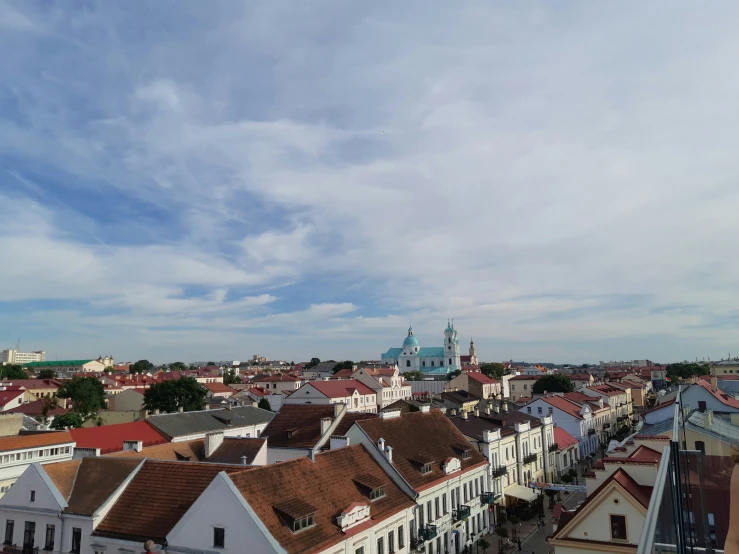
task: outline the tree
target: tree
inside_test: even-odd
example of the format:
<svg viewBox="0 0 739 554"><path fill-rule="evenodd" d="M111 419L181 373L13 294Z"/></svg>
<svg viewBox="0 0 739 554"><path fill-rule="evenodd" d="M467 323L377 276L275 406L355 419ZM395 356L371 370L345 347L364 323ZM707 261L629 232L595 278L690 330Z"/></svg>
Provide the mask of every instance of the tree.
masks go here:
<svg viewBox="0 0 739 554"><path fill-rule="evenodd" d="M10 365L0 366L0 377L4 379L27 379L28 376L21 366L16 364L12 364Z"/></svg>
<svg viewBox="0 0 739 554"><path fill-rule="evenodd" d="M320 363L320 359L315 357L311 359L311 361L305 364L304 368L307 369L314 367Z"/></svg>
<svg viewBox="0 0 739 554"><path fill-rule="evenodd" d="M646 396L645 401L645 407L647 408L651 408L657 405L657 395L653 393L651 393Z"/></svg>
<svg viewBox="0 0 739 554"><path fill-rule="evenodd" d="M188 369L187 365L185 363L181 362L177 361L179 362L174 362L169 364L169 370L172 371L184 371Z"/></svg>
<svg viewBox="0 0 739 554"><path fill-rule="evenodd" d="M549 509L552 509L554 506L554 499L557 493L557 491L553 490L546 490L545 493L549 499Z"/></svg>
<svg viewBox="0 0 739 554"><path fill-rule="evenodd" d="M498 380L502 379L503 375L505 374L505 370L502 364L498 363L488 363L480 365L480 371L487 376Z"/></svg>
<svg viewBox="0 0 739 554"><path fill-rule="evenodd" d="M563 475L562 474L561 479L562 481L567 484L571 484L573 480L573 477L568 473Z"/></svg>
<svg viewBox="0 0 739 554"><path fill-rule="evenodd" d="M106 366L103 371L105 372L103 373L114 373L115 371L114 367L112 366Z"/></svg>
<svg viewBox="0 0 739 554"><path fill-rule="evenodd" d="M534 384L531 391L535 394L542 394L545 392L570 392L574 390L574 386L571 380L567 376L559 374L551 374L540 377Z"/></svg>
<svg viewBox="0 0 739 554"><path fill-rule="evenodd" d="M145 373L150 371L155 367L152 363L144 359L145 360L140 360L136 362L129 367L130 374Z"/></svg>
<svg viewBox="0 0 739 554"><path fill-rule="evenodd" d="M235 369L229 369L224 371L223 376L223 382L225 385L236 384L243 382L240 377L236 375Z"/></svg>
<svg viewBox="0 0 739 554"><path fill-rule="evenodd" d="M354 365L354 364L351 360L347 360L338 363L334 366L333 371L334 374L343 369L352 369Z"/></svg>
<svg viewBox="0 0 739 554"><path fill-rule="evenodd" d="M687 379L694 376L706 375L710 374L710 368L708 364L704 362L698 363L681 363L669 364L666 368L667 377L670 377L673 382L683 379Z"/></svg>
<svg viewBox="0 0 739 554"><path fill-rule="evenodd" d="M420 409L417 405L413 404L409 404L409 412L416 412L420 411Z"/></svg>
<svg viewBox="0 0 739 554"><path fill-rule="evenodd" d="M42 414L41 421L45 426L48 422L48 413L52 410L57 407L57 397L53 396L51 397L46 397L42 399Z"/></svg>
<svg viewBox="0 0 739 554"><path fill-rule="evenodd" d="M105 408L105 395L102 383L96 377L75 377L65 382L58 390L57 396L61 398L69 398L72 404L72 411L81 415L84 421L96 414L98 410Z"/></svg>
<svg viewBox="0 0 739 554"><path fill-rule="evenodd" d="M418 381L422 380L423 377L421 372L419 371L410 371L402 374L402 377L408 381Z"/></svg>
<svg viewBox="0 0 739 554"><path fill-rule="evenodd" d="M205 407L206 389L192 377L183 377L176 380L169 380L154 384L144 392L144 405L147 410L159 410L163 412L173 412L178 411L180 407L185 411L201 410Z"/></svg>
<svg viewBox="0 0 739 554"><path fill-rule="evenodd" d="M56 377L56 372L52 369L43 369L39 371L38 376L39 379L52 379Z"/></svg>
<svg viewBox="0 0 739 554"><path fill-rule="evenodd" d="M483 552L491 546L484 538L480 538L476 543L480 550L481 548Z"/></svg>
<svg viewBox="0 0 739 554"><path fill-rule="evenodd" d="M568 475L572 476L570 477L574 479L575 479L576 483L579 484L578 475L576 469L572 468L568 471Z"/></svg>
<svg viewBox="0 0 739 554"><path fill-rule="evenodd" d="M81 428L85 420L81 414L74 412L69 412L66 414L60 415L55 417L50 427L51 429L62 430L73 428Z"/></svg>
<svg viewBox="0 0 739 554"><path fill-rule="evenodd" d="M271 411L272 411L271 405L270 404L267 398L263 397L259 400L257 407L264 410Z"/></svg>
<svg viewBox="0 0 739 554"><path fill-rule="evenodd" d="M508 539L508 532L507 528L499 524L495 529L495 533L499 538L499 552L502 554L504 551L504 539Z"/></svg>
<svg viewBox="0 0 739 554"><path fill-rule="evenodd" d="M610 381L611 377L608 371L606 371L603 376L605 382L606 380L606 382Z"/></svg>
<svg viewBox="0 0 739 554"><path fill-rule="evenodd" d="M447 380L451 380L460 375L461 374L461 370L454 370L456 371L452 372L447 375Z"/></svg>
<svg viewBox="0 0 739 554"><path fill-rule="evenodd" d="M294 367L295 366L295 362L293 361L290 362L290 367Z"/></svg>

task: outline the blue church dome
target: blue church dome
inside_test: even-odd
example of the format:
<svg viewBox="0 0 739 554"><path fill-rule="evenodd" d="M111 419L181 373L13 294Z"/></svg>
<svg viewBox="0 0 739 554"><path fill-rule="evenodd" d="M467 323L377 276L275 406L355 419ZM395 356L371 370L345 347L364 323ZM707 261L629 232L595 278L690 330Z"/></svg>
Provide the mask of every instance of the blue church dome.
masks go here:
<svg viewBox="0 0 739 554"><path fill-rule="evenodd" d="M419 342L417 338L413 335L412 327L409 327L408 334L403 343L403 347L417 347L419 346Z"/></svg>

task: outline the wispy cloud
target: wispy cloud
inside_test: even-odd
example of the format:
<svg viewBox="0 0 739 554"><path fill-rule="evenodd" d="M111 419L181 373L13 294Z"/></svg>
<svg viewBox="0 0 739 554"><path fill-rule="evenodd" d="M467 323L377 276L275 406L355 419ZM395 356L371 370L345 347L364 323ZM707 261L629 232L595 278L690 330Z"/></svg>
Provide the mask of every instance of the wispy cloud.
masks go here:
<svg viewBox="0 0 739 554"><path fill-rule="evenodd" d="M0 260L0 341L10 342L20 333L36 346L75 356L103 345L120 357L242 357L257 351L276 357L372 357L401 340L408 319L430 345L451 315L488 359L533 357L572 361L611 357L674 359L723 353L730 344L739 266L731 255L738 229L734 136L739 117L731 109L739 84L729 71L739 47L732 23L739 8L726 1L695 9L689 2L622 3L616 8L592 5L461 6L440 2L376 3L346 8L318 0L302 6L279 0L267 3L191 2L152 6L146 14L122 4L99 2L62 6L0 1L0 49L13 53L0 68Z"/></svg>

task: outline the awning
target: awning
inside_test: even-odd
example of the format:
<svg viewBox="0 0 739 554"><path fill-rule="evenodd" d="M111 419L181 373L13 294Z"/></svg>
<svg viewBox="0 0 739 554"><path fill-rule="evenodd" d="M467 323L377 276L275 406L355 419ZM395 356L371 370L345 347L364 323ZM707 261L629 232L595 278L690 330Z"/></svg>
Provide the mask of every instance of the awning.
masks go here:
<svg viewBox="0 0 739 554"><path fill-rule="evenodd" d="M505 495L514 497L525 501L530 502L536 499L537 495L533 489L516 484L510 484L504 491Z"/></svg>

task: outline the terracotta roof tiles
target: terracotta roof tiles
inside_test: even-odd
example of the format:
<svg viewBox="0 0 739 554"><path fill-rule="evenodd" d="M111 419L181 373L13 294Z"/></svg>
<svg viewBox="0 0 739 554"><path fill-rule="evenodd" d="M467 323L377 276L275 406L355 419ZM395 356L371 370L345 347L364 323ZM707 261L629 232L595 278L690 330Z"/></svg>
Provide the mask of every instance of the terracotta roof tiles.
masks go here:
<svg viewBox="0 0 739 554"><path fill-rule="evenodd" d="M4 437L0 438L0 452L4 452L24 449L74 443L76 439L67 431L61 431L59 432L49 432L37 433L29 435L21 435Z"/></svg>
<svg viewBox="0 0 739 554"><path fill-rule="evenodd" d="M123 441L143 441L144 446L151 446L168 442L167 438L160 433L146 421L141 420L133 422L85 428L73 429L69 431L72 437L76 442L78 448L101 448L101 454L123 451Z"/></svg>

